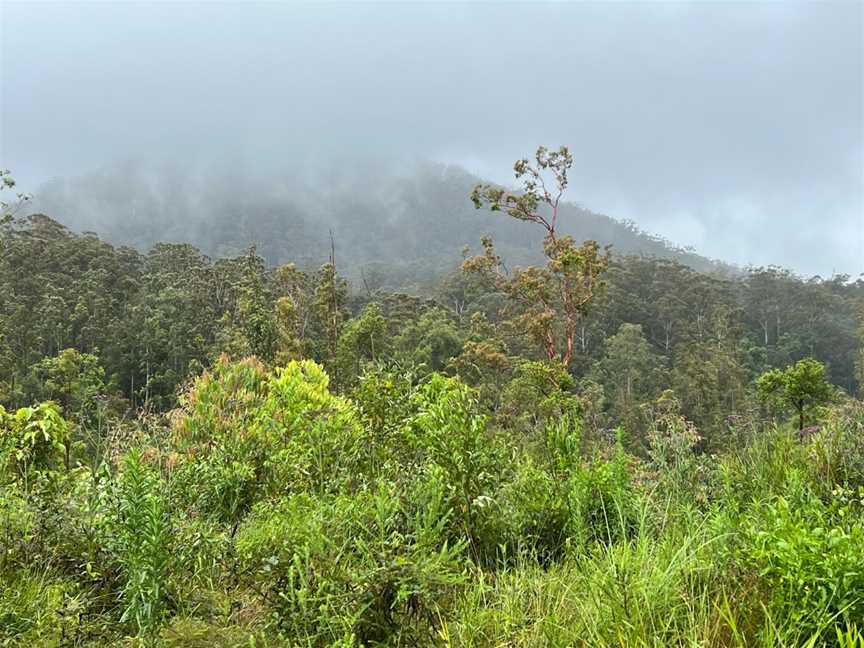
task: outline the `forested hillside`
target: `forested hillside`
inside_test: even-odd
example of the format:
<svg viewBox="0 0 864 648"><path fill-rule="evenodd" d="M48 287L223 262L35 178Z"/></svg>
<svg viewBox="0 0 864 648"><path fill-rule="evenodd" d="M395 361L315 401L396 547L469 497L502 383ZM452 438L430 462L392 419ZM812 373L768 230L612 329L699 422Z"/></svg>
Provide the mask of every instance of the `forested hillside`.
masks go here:
<svg viewBox="0 0 864 648"><path fill-rule="evenodd" d="M425 284L458 267L460 250L466 245L476 246L483 234L492 234L512 263L537 262L543 237L514 223L473 211L466 197L479 179L456 166L420 162L401 169L381 164L345 164L328 169L254 178L242 170L221 172L129 163L80 177L55 180L38 190L33 207L76 231L93 231L114 244L128 245L144 251L161 242L187 242L214 258L242 254L253 244L269 266L291 262L306 270L315 270L329 255L331 230L338 248L341 273L359 281L362 267L368 281L400 288ZM680 249L629 224L573 206L567 208L562 230L576 237L613 245L619 254L644 254L674 260L699 270L729 272L731 268Z"/></svg>
<svg viewBox="0 0 864 648"><path fill-rule="evenodd" d="M50 215L3 208L0 235L0 645L285 646L864 646L864 291L864 280L805 278L780 268L729 270L564 202L571 153L540 148L533 159L516 161L517 193L481 183L458 169L431 166L380 183L335 182L328 192L300 192L294 184L262 192L227 181L218 192L188 192L184 182L152 195L102 177L55 190L38 205Z"/></svg>
<svg viewBox="0 0 864 648"><path fill-rule="evenodd" d="M159 243L143 254L128 247L114 247L94 235L73 233L45 215L37 215L3 231L3 254L0 260L0 289L5 298L0 306L1 402L17 406L45 395L38 364L70 347L97 358L115 392L135 406L171 408L178 385L226 351L235 358L253 354L269 363L292 357L308 357L329 366L349 356L355 359L337 380L350 386L365 363L386 358L424 366L429 370L454 370L454 362L477 343L492 345L502 353L501 381L517 367L521 358L536 359L541 356L518 336L495 330L505 298L498 290L458 271L427 282L425 291L412 294L386 292L360 280L349 284L325 261L318 270L304 272L292 264L272 266L253 249L239 256L211 259L188 244ZM754 375L810 355L827 364L830 380L850 394L856 394L861 380L855 372L864 284L844 277L804 279L778 268L753 269L731 280L700 273L671 260L617 255L613 247L612 263L605 275L606 286L579 324L578 347L570 369L577 378L592 379L611 355L634 361L630 351L641 348L661 372L650 379L645 399L677 383L694 419L722 415L722 402L711 415L706 408L715 394L744 391Z"/></svg>

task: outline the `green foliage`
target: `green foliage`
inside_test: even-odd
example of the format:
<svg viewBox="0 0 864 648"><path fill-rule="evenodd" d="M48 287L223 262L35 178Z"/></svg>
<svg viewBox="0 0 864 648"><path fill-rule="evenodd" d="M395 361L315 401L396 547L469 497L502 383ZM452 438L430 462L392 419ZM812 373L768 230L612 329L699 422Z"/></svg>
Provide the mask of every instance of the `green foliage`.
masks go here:
<svg viewBox="0 0 864 648"><path fill-rule="evenodd" d="M347 324L342 332L338 342L336 361L339 367L339 373L343 386L350 387L355 383L362 371L364 364L386 357L389 344L386 334L386 322L382 314L380 306L373 303L366 307L361 315Z"/></svg>
<svg viewBox="0 0 864 648"><path fill-rule="evenodd" d="M446 367L450 359L458 355L462 349L464 332L460 331L450 314L439 306L425 311L413 321L406 322L400 327L393 341L396 360L415 366L421 366L430 371L441 371Z"/></svg>
<svg viewBox="0 0 864 648"><path fill-rule="evenodd" d="M171 525L163 484L155 470L147 465L140 451L133 451L124 458L117 491L116 530L116 546L113 551L119 563L125 583L123 589L124 610L120 620L133 623L139 635L151 634L160 626L166 611L169 594L166 590L167 577L172 564Z"/></svg>
<svg viewBox="0 0 864 648"><path fill-rule="evenodd" d="M10 201L5 199L0 200L0 228L7 225L12 222L16 214L31 197L29 193L17 192L14 201ZM16 185L15 181L11 176L11 171L4 169L0 169L0 191L12 190Z"/></svg>
<svg viewBox="0 0 864 648"><path fill-rule="evenodd" d="M248 359L234 364L223 358L191 386L174 418L175 437L182 454L179 459L178 480L182 485L181 490L199 510L224 522L237 522L257 500L268 495L311 489L318 492L349 487L359 476L356 469L368 458L361 455L361 434L354 409L348 401L329 392L329 377L320 366L311 361L292 362L270 374L258 361Z"/></svg>
<svg viewBox="0 0 864 648"><path fill-rule="evenodd" d="M67 449L70 442L70 432L68 424L61 415L59 409L54 403L46 402L33 407L21 408L13 414L8 413L0 405L0 458L4 471L25 483L34 476L56 470L67 456Z"/></svg>
<svg viewBox="0 0 864 648"><path fill-rule="evenodd" d="M622 324L617 333L606 340L604 357L595 363L591 373L597 382L605 386L605 399L608 404L608 416L615 422L624 426L632 437L641 438L644 434L645 428L641 410L641 406L655 397L658 386L662 384L664 379L662 361L654 352L644 335L641 326L636 324Z"/></svg>
<svg viewBox="0 0 864 648"><path fill-rule="evenodd" d="M500 411L502 415L512 427L524 433L532 427L553 419L579 413L580 403L575 394L575 383L570 374L559 363L541 362L526 362L516 367L512 379L502 390Z"/></svg>
<svg viewBox="0 0 864 648"><path fill-rule="evenodd" d="M698 498L704 495L701 491L699 480L701 463L696 451L701 439L696 427L681 414L679 403L672 392L666 392L651 407L648 437L648 454L653 468L658 471L660 483L669 495L676 497Z"/></svg>
<svg viewBox="0 0 864 648"><path fill-rule="evenodd" d="M829 507L812 495L795 505L780 496L753 513L753 518L745 532L747 558L759 572L760 580L769 593L769 608L777 618L782 618L801 631L816 632L831 625L860 620L864 614L864 524L860 517L864 500L863 493L850 503L839 501Z"/></svg>
<svg viewBox="0 0 864 648"><path fill-rule="evenodd" d="M363 433L358 424L356 412L349 400L329 392L329 377L320 366L311 361L290 362L285 368L279 368L269 381L267 397L257 415L253 429L260 430L261 444L268 449L262 481L269 486L270 492L314 491L319 493L347 488L357 485L358 472L367 459L361 454ZM272 475L273 481L268 484L267 475Z"/></svg>
<svg viewBox="0 0 864 648"><path fill-rule="evenodd" d="M501 391L513 372L512 361L507 354L503 344L497 340L481 339L466 341L460 354L452 359L449 364L449 369L465 383L478 389L480 400L492 409L499 408L502 396Z"/></svg>
<svg viewBox="0 0 864 648"><path fill-rule="evenodd" d="M806 358L785 369L774 369L763 374L757 381L757 388L761 397L765 400L774 400L781 406L792 407L798 415L799 430L804 430L805 414L811 407L826 403L833 398L834 391L825 378L825 366L812 358Z"/></svg>
<svg viewBox="0 0 864 648"><path fill-rule="evenodd" d="M360 423L364 430L365 447L364 451L369 458L368 467L373 472L398 469L416 459L416 452L408 442L404 433L406 424L417 411L418 402L414 395L417 377L412 369L372 365L362 375L352 394L352 399L357 407Z"/></svg>
<svg viewBox="0 0 864 648"><path fill-rule="evenodd" d="M79 625L77 605L78 601L76 584L70 580L56 578L51 572L34 565L20 571L8 578L4 576L0 590L0 642L5 646L60 646L75 636L75 628Z"/></svg>
<svg viewBox="0 0 864 648"><path fill-rule="evenodd" d="M571 474L571 511L577 525L573 531L575 539L587 544L611 545L629 539L635 532L636 522L634 500L635 496L624 450L619 438L610 458L598 457Z"/></svg>
<svg viewBox="0 0 864 648"><path fill-rule="evenodd" d="M463 580L462 546L448 544L445 534L449 515L441 492L422 509L407 508L394 487L383 484L374 491L322 500L300 494L256 509L238 533L237 546L240 561L277 615L280 631L288 638L318 645L350 637L364 645L371 643L412 644L429 642L441 606Z"/></svg>
<svg viewBox="0 0 864 648"><path fill-rule="evenodd" d="M864 404L860 401L850 400L832 411L824 422L818 435L817 442L809 445L810 466L814 482L823 484L826 488L836 484L853 490L864 487ZM822 492L823 497L829 494Z"/></svg>
<svg viewBox="0 0 864 648"><path fill-rule="evenodd" d="M100 408L107 400L104 371L97 356L90 354L83 354L74 349L65 349L53 358L47 358L38 363L33 369L33 374L40 384L41 397L61 404L64 416L82 426L91 426L98 417Z"/></svg>
<svg viewBox="0 0 864 648"><path fill-rule="evenodd" d="M521 194L481 186L473 197L513 218L541 225L546 245L514 228L502 248L511 259L546 265L508 271L488 237L482 255L436 286L432 277L448 263L389 274L383 261L363 267L361 295L336 272L335 255L317 273L313 251L297 266L270 267L285 234L276 232L264 251L211 260L189 245L159 244L145 254L70 232L46 216L4 219L0 232L0 632L1 645L352 646L778 646L860 645L864 600L860 572L864 510L864 410L854 398L837 399L828 381L852 395L864 284L843 278L806 281L778 269L755 269L721 279L663 259L619 257L613 265L595 242L577 246L556 221L559 215L591 216L559 203L572 159L568 151L539 150L534 160L516 163ZM805 435L765 425L746 388L763 372L757 386L764 399L823 423ZM441 218L461 212L467 179L463 177ZM471 241L483 230L469 223L459 234ZM429 217L427 246L443 221Z"/></svg>
<svg viewBox="0 0 864 648"><path fill-rule="evenodd" d="M479 413L476 397L472 390L455 379L434 373L414 394L415 415L408 422L407 439L430 478L442 487L454 512L454 523L473 541L477 541L476 508L484 502L483 497L502 476L501 472L505 449L502 441L490 435L487 429L487 418Z"/></svg>
<svg viewBox="0 0 864 648"><path fill-rule="evenodd" d="M29 548L38 538L39 528L37 522L37 513L29 503L27 498L23 492L11 485L0 486L0 574L4 573L14 565L19 566L25 564L28 558Z"/></svg>
<svg viewBox="0 0 864 648"><path fill-rule="evenodd" d="M49 488L27 491L17 478L0 489L3 554L0 570L12 588L0 595L0 614L15 640L46 643L116 636L121 626L145 643L180 645L208 644L403 645L458 644L568 645L589 639L593 645L817 645L858 640L854 623L864 612L864 588L858 567L864 559L864 503L861 490L860 403L834 409L822 429L805 443L783 429L745 439L747 444L714 457L695 453L700 437L670 393L649 407L646 463L626 453L620 429L615 443L584 436L577 407L551 408L517 440L483 413L475 391L451 377L376 366L360 377L350 399L330 393L328 375L313 361L295 361L271 371L255 360L221 360L191 385L174 414L171 437L151 427L115 467L57 473ZM517 375L530 387L554 383L552 403L573 386L553 365L536 363ZM525 389L540 413L543 393ZM34 559L46 566L42 577L30 572Z"/></svg>
<svg viewBox="0 0 864 648"><path fill-rule="evenodd" d="M858 346L855 352L854 366L855 368L855 378L858 384L859 394L860 396L864 397L864 316L861 317L862 321L859 326L857 332Z"/></svg>

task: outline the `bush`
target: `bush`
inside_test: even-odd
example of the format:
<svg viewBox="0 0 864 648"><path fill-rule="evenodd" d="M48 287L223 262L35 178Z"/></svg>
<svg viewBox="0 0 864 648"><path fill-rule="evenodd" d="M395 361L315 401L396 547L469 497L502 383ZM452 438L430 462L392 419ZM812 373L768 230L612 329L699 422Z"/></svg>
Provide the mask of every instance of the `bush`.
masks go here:
<svg viewBox="0 0 864 648"><path fill-rule="evenodd" d="M619 440L612 458L597 457L573 473L570 479L570 494L571 528L574 535L583 543L595 543L610 545L634 537L638 525L635 503L636 495L632 486L626 455Z"/></svg>
<svg viewBox="0 0 864 648"><path fill-rule="evenodd" d="M164 486L157 473L145 464L140 451L132 451L124 459L116 490L115 535L114 557L120 566L124 580L123 595L125 607L120 621L133 621L139 635L147 635L157 629L165 615L168 596L166 585L172 561L172 533Z"/></svg>
<svg viewBox="0 0 864 648"><path fill-rule="evenodd" d="M0 468L13 477L26 483L38 475L43 475L58 468L67 456L70 432L69 426L61 415L58 406L52 402L45 402L35 406L18 409L14 414L10 414L0 405Z"/></svg>
<svg viewBox="0 0 864 648"><path fill-rule="evenodd" d="M252 358L233 364L223 357L213 368L194 383L181 401L181 409L174 414L176 445L182 452L177 469L177 488L191 505L204 514L225 523L237 524L258 499L287 492L335 492L362 476L361 432L354 409L348 400L329 393L327 375L320 366L310 361L293 361L273 374Z"/></svg>
<svg viewBox="0 0 864 648"><path fill-rule="evenodd" d="M856 489L864 486L864 404L859 401L850 401L831 412L822 428L809 444L810 466L814 483L824 484L829 490L835 485Z"/></svg>
<svg viewBox="0 0 864 648"><path fill-rule="evenodd" d="M864 523L861 517L864 498L836 502L828 506L815 496L809 496L796 506L780 496L753 510L745 533L744 558L758 573L769 594L769 606L776 620L805 632L817 632L841 622L847 624L864 618Z"/></svg>
<svg viewBox="0 0 864 648"><path fill-rule="evenodd" d="M420 472L435 473L447 495L449 504L454 512L453 526L463 531L476 551L479 544L476 509L494 490L499 482L507 473L506 449L502 440L491 435L487 429L487 418L479 414L476 393L456 379L434 373L414 394L415 415L410 419L405 429L407 443L415 451Z"/></svg>
<svg viewBox="0 0 864 648"><path fill-rule="evenodd" d="M290 639L319 645L354 636L358 642L388 642L410 645L430 642L438 611L463 579L462 545L450 545L445 538L449 514L442 494L422 510L411 511L402 505L394 487L382 485L376 491L322 499L303 494L293 495L272 506L259 505L238 533L236 546L241 565L251 585L259 590L275 614L282 633Z"/></svg>
<svg viewBox="0 0 864 648"><path fill-rule="evenodd" d="M477 549L483 563L492 566L512 566L521 562L536 561L545 566L561 556L569 537L573 534L569 482L558 480L528 458L518 465L513 474L491 497L480 499L477 503Z"/></svg>
<svg viewBox="0 0 864 648"><path fill-rule="evenodd" d="M29 563L32 558L32 545L39 540L38 534L37 513L22 492L13 486L0 486L0 575L13 567L21 567Z"/></svg>

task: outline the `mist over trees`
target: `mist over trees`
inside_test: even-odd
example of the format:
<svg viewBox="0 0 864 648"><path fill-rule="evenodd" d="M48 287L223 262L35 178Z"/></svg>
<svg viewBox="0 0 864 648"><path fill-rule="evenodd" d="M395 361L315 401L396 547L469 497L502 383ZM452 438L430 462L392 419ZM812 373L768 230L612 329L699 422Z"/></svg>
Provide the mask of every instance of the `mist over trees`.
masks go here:
<svg viewBox="0 0 864 648"><path fill-rule="evenodd" d="M480 180L457 166L428 162L411 163L401 168L392 163L351 161L267 176L203 165L197 168L131 162L77 177L57 179L38 188L31 210L46 213L75 231L93 231L111 243L134 246L142 252L159 242L189 242L211 257L238 255L253 245L269 266L292 262L307 270L317 268L329 255L331 229L339 252L340 271L359 282L362 267L366 281L377 286L386 274L389 287L402 287L425 282L459 266L459 252L466 245L476 249L482 236L492 234L500 251L513 264L535 263L541 259L542 235L501 219L474 213L466 196ZM730 266L675 247L672 243L641 231L638 227L566 202L561 205L561 232L581 241L589 239L612 245L618 254L643 254L672 259L702 271L735 272Z"/></svg>

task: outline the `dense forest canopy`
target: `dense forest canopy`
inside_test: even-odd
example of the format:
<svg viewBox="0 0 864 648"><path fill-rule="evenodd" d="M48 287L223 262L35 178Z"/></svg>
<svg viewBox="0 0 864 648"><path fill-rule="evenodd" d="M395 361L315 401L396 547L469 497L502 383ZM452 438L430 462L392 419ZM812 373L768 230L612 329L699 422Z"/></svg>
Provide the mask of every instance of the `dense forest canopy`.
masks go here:
<svg viewBox="0 0 864 648"><path fill-rule="evenodd" d="M281 335L296 336L310 348L304 356L325 362L337 351L323 348L319 335L325 322L315 298L326 270L316 269L311 254L318 247L300 244L309 256L298 266L269 263L262 248L278 259L288 253L274 250L285 239L262 232L261 243L235 256L210 258L189 243L158 242L146 251L111 245L94 234L73 232L46 215L35 214L3 226L0 286L7 297L0 306L0 350L8 360L1 367L2 402L19 405L40 394L33 367L69 347L98 356L108 379L130 403L172 405L176 387L227 349L273 361L288 342L279 338L281 327L298 327ZM612 244L612 265L605 275L608 285L579 324L578 352L573 359L574 374L586 376L607 351L608 341L626 325L635 325L672 378L686 363L713 362L720 353L741 373L741 388L761 372L811 355L826 364L831 382L853 395L860 388L855 366L864 283L844 276L805 279L781 268L753 268L727 275L699 272L655 241L673 259L650 255L652 241L619 227L634 236L630 243L642 254L633 257ZM362 235L345 233L335 239L337 272L354 267L356 276L339 294L344 319L360 316L374 303L383 308L389 338L434 310L441 323L452 326L459 344L433 368L442 369L470 338L473 314L495 320L502 299L496 288L469 280L458 272L459 250L437 250L444 232L459 230L460 241L475 234L474 249L484 234L464 192L457 227L431 217L413 218L410 225L396 221L372 241L386 247L416 236L416 242L394 257L381 248L364 251ZM521 224L495 219L496 244L507 262L531 260L537 236L515 236ZM425 306L389 313L390 303L410 299ZM442 185L452 191L469 186L469 176L460 183L434 184L440 205ZM534 355L512 340L503 342L508 353ZM584 214L565 206L561 218L565 224ZM209 246L243 247L243 237L232 244L210 242ZM419 252L421 248L439 256L439 265ZM696 390L707 376L691 376ZM230 227L237 227L227 210L222 216ZM256 331L245 330L254 311ZM319 268L329 253L325 247L317 260ZM290 316L284 313L285 298L293 304ZM419 258L408 277L403 268ZM220 233L218 214L211 230ZM580 231L568 224L563 231Z"/></svg>

